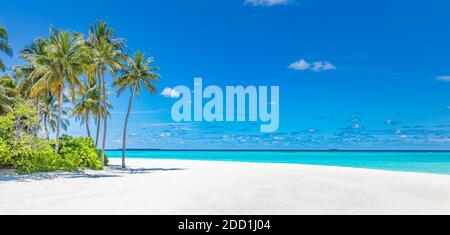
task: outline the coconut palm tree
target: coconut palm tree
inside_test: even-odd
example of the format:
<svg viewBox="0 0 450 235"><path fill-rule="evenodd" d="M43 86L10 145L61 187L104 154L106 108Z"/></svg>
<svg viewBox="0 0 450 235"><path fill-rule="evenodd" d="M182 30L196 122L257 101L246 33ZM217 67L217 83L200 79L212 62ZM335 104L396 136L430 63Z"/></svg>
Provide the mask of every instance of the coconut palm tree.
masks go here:
<svg viewBox="0 0 450 235"><path fill-rule="evenodd" d="M76 102L70 114L75 117L77 121L81 121L81 125L82 124L86 125L86 129L87 131L88 137L92 138L90 124L91 117L97 118L99 116L103 118L111 116L109 110L113 107L111 103L108 102L106 110L102 102L100 102L101 106L98 107L100 96L99 94L100 92L99 86L95 83L85 82L84 87L84 93L77 96ZM101 111L99 115L98 114L99 109Z"/></svg>
<svg viewBox="0 0 450 235"><path fill-rule="evenodd" d="M127 65L123 76L119 77L113 85L119 87L118 95L121 95L124 91L129 90L131 93L127 114L125 120L124 130L123 137L122 160L122 168L126 168L125 158L126 150L127 128L133 102L135 95L139 97L142 88L144 88L154 95L156 93L156 89L153 83L159 79L160 75L155 71L159 70L158 67L151 65L154 61L153 58L145 58L145 54L137 51L134 55L134 58L127 58Z"/></svg>
<svg viewBox="0 0 450 235"><path fill-rule="evenodd" d="M102 105L98 104L98 108L102 107L108 107L107 92L106 85L107 87L105 76L107 72L116 77L119 70L124 67L122 62L124 57L122 50L124 47L124 41L120 39L112 39L115 33L105 22L99 21L91 26L89 35L88 44L91 49L93 62L96 66L96 72L99 83L100 90L100 94ZM107 131L107 124L108 118L104 115L103 122L103 136L101 150L102 150L101 159L102 164L104 163ZM99 110L97 118L97 130L96 145L98 145L100 124L102 116Z"/></svg>
<svg viewBox="0 0 450 235"><path fill-rule="evenodd" d="M52 92L58 99L58 115L56 129L56 135L57 143L54 151L59 152L59 141L61 133L62 117L64 97L64 90L69 89L71 95L75 97L76 91L82 92L83 86L79 77L83 72L84 65L86 62L86 50L84 40L80 34L66 31L60 31L54 28L50 28L50 38L45 41L44 54L34 56L32 64L34 68L30 74L28 79L33 79L40 78L33 86L30 93L31 96L36 97L43 92L48 91Z"/></svg>
<svg viewBox="0 0 450 235"><path fill-rule="evenodd" d="M85 90L84 94L81 94L77 95L76 102L70 114L75 117L76 121L81 121L81 123L86 125L86 127L87 133L89 138L91 138L91 130L89 125L90 121L90 118L93 112L93 110L97 105L97 101L96 97L93 97L93 95L97 95L96 91L97 91L98 86L90 87L89 84L85 83L84 86L84 90Z"/></svg>
<svg viewBox="0 0 450 235"><path fill-rule="evenodd" d="M41 111L43 126L45 132L45 136L48 141L50 138L50 132L55 133L58 127L59 107L59 99L50 92L47 92L42 96L41 101ZM66 108L63 108L61 112L61 128L66 131L69 125L69 121L67 117L68 116L68 112ZM65 103L69 100L66 96L63 99Z"/></svg>
<svg viewBox="0 0 450 235"><path fill-rule="evenodd" d="M0 53L3 53L9 56L12 56L12 51L11 47L8 42L8 35L7 31L4 27L0 25ZM0 71L4 71L6 68L5 64L3 62L0 57Z"/></svg>
<svg viewBox="0 0 450 235"><path fill-rule="evenodd" d="M13 111L13 106L16 99L16 81L7 75L4 75L0 77L0 115L4 115Z"/></svg>
<svg viewBox="0 0 450 235"><path fill-rule="evenodd" d="M23 59L26 63L26 65L14 66L13 68L15 75L18 80L18 91L24 99L34 99L34 104L33 104L36 109L36 113L39 124L43 118L41 112L42 102L42 96L47 92L42 90L41 94L35 93L33 98L31 94L33 87L42 77L30 77L30 75L36 68L35 64L37 56L45 56L46 54L45 48L46 44L46 40L41 38L37 38L31 46L26 48L20 52L19 57ZM36 124L36 128L33 133L38 137L41 127L42 126Z"/></svg>

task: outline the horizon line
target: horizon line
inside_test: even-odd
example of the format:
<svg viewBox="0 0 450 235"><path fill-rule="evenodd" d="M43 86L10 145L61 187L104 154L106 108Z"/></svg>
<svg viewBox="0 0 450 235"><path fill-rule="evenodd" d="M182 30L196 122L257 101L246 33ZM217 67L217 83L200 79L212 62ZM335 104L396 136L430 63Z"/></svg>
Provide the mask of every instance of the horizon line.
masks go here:
<svg viewBox="0 0 450 235"><path fill-rule="evenodd" d="M288 149L284 150L280 149L159 149L133 148L131 149L126 149L126 151L134 152L135 151L142 151L165 152L450 152L450 150L346 150L340 149L318 150L302 150ZM122 151L122 149L108 149L104 151L114 152L118 151Z"/></svg>

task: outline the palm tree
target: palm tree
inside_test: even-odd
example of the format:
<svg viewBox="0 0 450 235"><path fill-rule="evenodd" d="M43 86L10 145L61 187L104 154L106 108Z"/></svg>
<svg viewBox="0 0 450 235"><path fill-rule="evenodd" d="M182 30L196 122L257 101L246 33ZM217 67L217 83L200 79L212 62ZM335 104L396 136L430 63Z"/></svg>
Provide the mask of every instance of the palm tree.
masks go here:
<svg viewBox="0 0 450 235"><path fill-rule="evenodd" d="M116 77L119 69L123 68L123 62L122 64L123 57L122 50L124 47L124 41L120 39L112 39L115 33L105 22L99 21L90 27L90 35L88 40L88 44L92 51L93 62L96 66L96 72L100 88L100 94L102 105L98 104L98 108L102 107L108 107L105 75L107 71L115 77ZM103 124L103 135L101 151L102 152L101 159L102 164L104 163L107 131L107 116L104 116ZM102 116L100 110L97 114L97 131L96 144L98 147L100 124Z"/></svg>
<svg viewBox="0 0 450 235"><path fill-rule="evenodd" d="M107 108L104 107L102 102L99 103L102 105L98 107L100 96L100 90L98 85L94 83L85 82L84 94L77 96L76 102L71 112L71 116L75 116L76 120L81 121L81 124L87 125L86 126L88 137L92 138L91 131L89 124L92 116L95 118L99 116L103 118L110 117L109 109L113 107L109 101L107 104ZM100 113L97 112L100 110Z"/></svg>
<svg viewBox="0 0 450 235"><path fill-rule="evenodd" d="M11 47L8 42L8 34L6 30L3 26L0 25L0 53L4 53L9 56L12 56L12 51ZM2 60L0 58L0 71L4 71L6 68L6 67Z"/></svg>
<svg viewBox="0 0 450 235"><path fill-rule="evenodd" d="M125 120L124 130L123 137L122 160L122 168L126 169L125 158L126 150L127 128L132 106L135 95L138 97L143 86L151 93L154 94L156 93L156 87L152 84L159 79L160 75L154 71L159 70L158 67L151 65L153 62L153 58L146 59L145 54L137 51L134 55L133 59L127 57L127 66L124 72L124 75L117 79L113 86L119 86L118 95L121 95L124 91L129 89L131 93L127 114Z"/></svg>
<svg viewBox="0 0 450 235"><path fill-rule="evenodd" d="M37 56L45 56L46 54L45 47L47 43L45 39L37 38L33 44L29 47L21 51L19 55L27 64L26 65L14 66L13 69L17 78L18 78L19 82L18 90L21 95L21 98L28 99L34 99L34 104L36 109L36 113L39 124L43 118L41 112L42 102L42 96L47 92L42 90L41 94L34 94L34 97L32 97L31 93L35 84L43 77L30 77L30 75L36 68L35 64ZM38 136L40 131L41 127L40 125L36 125L34 132L35 136Z"/></svg>
<svg viewBox="0 0 450 235"><path fill-rule="evenodd" d="M17 93L16 92L16 81L10 77L6 75L4 75L0 77L0 115L4 115L13 111L13 107Z"/></svg>
<svg viewBox="0 0 450 235"><path fill-rule="evenodd" d="M84 40L80 34L64 31L60 31L54 28L50 28L50 38L45 41L44 53L41 55L35 55L32 62L34 69L29 75L29 79L33 79L40 78L32 87L30 95L35 97L43 92L48 91L52 92L58 99L58 114L56 130L56 136L57 142L54 150L59 153L59 141L61 133L62 117L64 97L64 93L65 89L69 88L71 95L74 96L77 89L79 93L83 90L83 86L79 77L83 72L84 65L86 62L86 49L84 46Z"/></svg>
<svg viewBox="0 0 450 235"><path fill-rule="evenodd" d="M90 87L88 83L84 83L84 94L79 94L76 99L76 102L71 112L71 115L75 117L77 121L81 121L81 123L86 125L86 127L87 133L89 138L91 138L91 132L89 124L90 122L90 118L93 112L93 110L97 105L97 101L96 97L93 96L97 94L98 86L94 85L93 87Z"/></svg>
<svg viewBox="0 0 450 235"><path fill-rule="evenodd" d="M41 103L41 110L42 120L46 138L48 141L50 138L50 132L55 133L58 127L58 122L59 104L58 97L54 96L51 92L48 92L42 96ZM69 120L67 119L68 113L67 109L63 107L61 117L61 128L66 131L69 125ZM69 100L66 96L62 99L66 102Z"/></svg>

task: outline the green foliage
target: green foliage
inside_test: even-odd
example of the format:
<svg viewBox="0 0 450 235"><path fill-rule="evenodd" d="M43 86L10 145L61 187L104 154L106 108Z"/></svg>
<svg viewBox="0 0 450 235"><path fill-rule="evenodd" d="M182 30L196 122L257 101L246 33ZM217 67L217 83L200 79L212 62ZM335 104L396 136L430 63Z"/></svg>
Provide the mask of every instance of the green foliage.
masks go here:
<svg viewBox="0 0 450 235"><path fill-rule="evenodd" d="M19 115L17 116L11 113L5 116L0 116L0 168L11 168L16 169L19 174L29 174L41 172L68 171L73 171L82 170L88 168L95 170L101 170L100 153L95 147L94 142L91 138L73 138L69 136L65 136L61 139L60 146L61 144L60 152L56 153L54 149L55 142L48 141L37 137L30 136L25 132L22 131L18 136L16 130L18 117L22 117L26 114L28 116L26 124L34 123L35 117L21 106L16 113Z"/></svg>
<svg viewBox="0 0 450 235"><path fill-rule="evenodd" d="M55 153L53 149L49 143L45 141L38 141L42 142L34 146L27 140L22 140L15 148L12 153L12 162L14 167L19 174L29 174L41 172L51 172L59 170L72 171L78 170L73 166L72 166L67 162L62 159L59 155Z"/></svg>
<svg viewBox="0 0 450 235"><path fill-rule="evenodd" d="M9 43L8 42L8 33L6 29L1 24L0 27L0 54L3 53L9 56L12 56L12 49ZM0 57L0 72L5 70L6 67Z"/></svg>
<svg viewBox="0 0 450 235"><path fill-rule="evenodd" d="M10 113L5 116L0 116L0 139L4 141L7 140L11 139L13 136L14 131L15 117L13 114Z"/></svg>
<svg viewBox="0 0 450 235"><path fill-rule="evenodd" d="M77 166L82 169L89 168L95 170L99 170L103 168L100 161L100 155L99 151L95 147L94 140L91 138L85 138L83 137L79 138L75 138L65 135L61 139L61 148L60 153L61 157L69 162L78 164Z"/></svg>
<svg viewBox="0 0 450 235"><path fill-rule="evenodd" d="M0 138L0 168L12 167L12 157L10 153L11 151L10 147L7 143L3 138Z"/></svg>

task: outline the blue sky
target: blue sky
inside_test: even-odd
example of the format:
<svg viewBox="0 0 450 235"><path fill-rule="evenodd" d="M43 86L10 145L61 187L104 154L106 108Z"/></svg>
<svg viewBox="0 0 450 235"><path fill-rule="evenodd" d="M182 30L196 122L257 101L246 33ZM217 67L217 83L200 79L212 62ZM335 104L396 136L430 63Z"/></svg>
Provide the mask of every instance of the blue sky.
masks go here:
<svg viewBox="0 0 450 235"><path fill-rule="evenodd" d="M47 36L49 25L86 33L89 25L97 19L108 21L121 37L125 38L131 51L139 49L154 57L161 70L162 80L157 84L160 92L165 88L185 85L193 87L193 77L203 77L205 85L225 86L230 85L280 86L280 130L275 133L259 133L259 123L173 123L169 110L176 100L159 95L143 94L135 104L130 126L129 148L216 148L279 149L450 149L450 18L448 1L425 1L291 0L193 0L187 1L173 0L85 1L67 2L44 0L4 1L0 10L0 22L8 28L15 53L32 42L33 36ZM111 97L114 107L108 138L108 149L121 147L121 135L128 97L126 93L121 98ZM75 135L85 135L84 127L72 122L69 133ZM21 63L16 54L14 58L2 58L10 65Z"/></svg>

